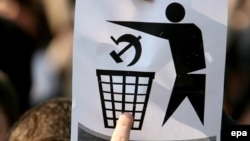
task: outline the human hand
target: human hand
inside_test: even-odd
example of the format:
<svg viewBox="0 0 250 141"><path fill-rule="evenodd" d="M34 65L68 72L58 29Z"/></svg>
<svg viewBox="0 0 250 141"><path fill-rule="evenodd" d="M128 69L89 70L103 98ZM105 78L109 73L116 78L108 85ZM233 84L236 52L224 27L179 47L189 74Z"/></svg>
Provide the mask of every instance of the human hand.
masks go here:
<svg viewBox="0 0 250 141"><path fill-rule="evenodd" d="M117 124L112 136L111 141L129 141L130 131L132 127L133 123L133 118L131 114L127 113L123 113L119 118L117 122Z"/></svg>

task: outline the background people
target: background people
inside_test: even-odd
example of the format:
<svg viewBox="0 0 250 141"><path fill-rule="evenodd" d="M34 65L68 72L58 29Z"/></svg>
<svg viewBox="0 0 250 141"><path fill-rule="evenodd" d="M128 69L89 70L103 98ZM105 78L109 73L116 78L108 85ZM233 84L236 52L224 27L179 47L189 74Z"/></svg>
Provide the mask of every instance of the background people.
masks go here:
<svg viewBox="0 0 250 141"><path fill-rule="evenodd" d="M31 91L30 101L32 105L36 105L36 104L54 97L59 96L71 96L71 70L72 58L73 36L73 26L74 4L75 0L42 0L41 3L44 9L48 25L51 32L52 37L49 41L46 47L37 50L33 58L32 69L33 75L33 85Z"/></svg>
<svg viewBox="0 0 250 141"><path fill-rule="evenodd" d="M227 53L226 66L225 80L224 99L224 107L226 114L230 116L234 119L236 124L245 124L250 125L250 114L249 102L250 98L249 94L250 78L249 71L250 63L249 65L250 42L248 41L250 36L249 32L250 32L250 0L229 0L229 6L228 39Z"/></svg>

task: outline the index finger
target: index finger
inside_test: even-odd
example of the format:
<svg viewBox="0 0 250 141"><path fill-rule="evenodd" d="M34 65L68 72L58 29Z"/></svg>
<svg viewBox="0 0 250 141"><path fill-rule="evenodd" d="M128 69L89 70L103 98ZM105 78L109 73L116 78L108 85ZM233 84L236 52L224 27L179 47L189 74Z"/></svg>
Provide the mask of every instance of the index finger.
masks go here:
<svg viewBox="0 0 250 141"><path fill-rule="evenodd" d="M131 115L128 113L123 113L119 118L117 122L117 124L112 136L111 141L127 141L129 140L130 132L131 129L133 124L133 119L132 115Z"/></svg>

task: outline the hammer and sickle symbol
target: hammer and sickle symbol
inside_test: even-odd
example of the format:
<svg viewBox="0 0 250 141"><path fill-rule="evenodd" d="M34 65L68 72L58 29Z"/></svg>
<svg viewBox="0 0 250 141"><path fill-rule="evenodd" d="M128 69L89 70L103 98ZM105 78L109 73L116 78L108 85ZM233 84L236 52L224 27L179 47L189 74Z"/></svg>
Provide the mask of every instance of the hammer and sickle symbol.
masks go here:
<svg viewBox="0 0 250 141"><path fill-rule="evenodd" d="M129 44L123 48L120 52L116 53L118 52L112 51L110 54L111 56L116 62L117 63L123 62L122 58L121 60L121 55L123 54L129 49L133 46L135 49L135 56L134 58L128 66L131 66L135 64L139 59L141 55L141 44L139 40L141 39L141 36L136 37L133 35L129 34L125 34L123 35L116 40L112 35L111 38L116 44L117 45L119 45L119 43L124 42L128 42Z"/></svg>

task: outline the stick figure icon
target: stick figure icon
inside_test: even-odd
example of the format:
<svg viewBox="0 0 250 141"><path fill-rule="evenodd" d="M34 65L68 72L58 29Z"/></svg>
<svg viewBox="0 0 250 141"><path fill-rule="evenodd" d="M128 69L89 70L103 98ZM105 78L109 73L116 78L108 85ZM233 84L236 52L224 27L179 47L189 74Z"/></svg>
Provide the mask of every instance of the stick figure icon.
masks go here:
<svg viewBox="0 0 250 141"><path fill-rule="evenodd" d="M167 6L166 11L166 18L173 23L150 23L144 22L122 21L109 21L109 22L130 28L164 39L169 41L170 46L176 72L176 77L171 96L169 101L168 106L164 120L162 126L163 126L176 110L185 98L188 98L200 120L204 125L204 116L205 90L206 74L195 74L191 72L200 70L206 68L204 52L202 34L201 30L195 24L191 23L178 23L183 20L185 16L185 9L181 4L174 2Z"/></svg>

